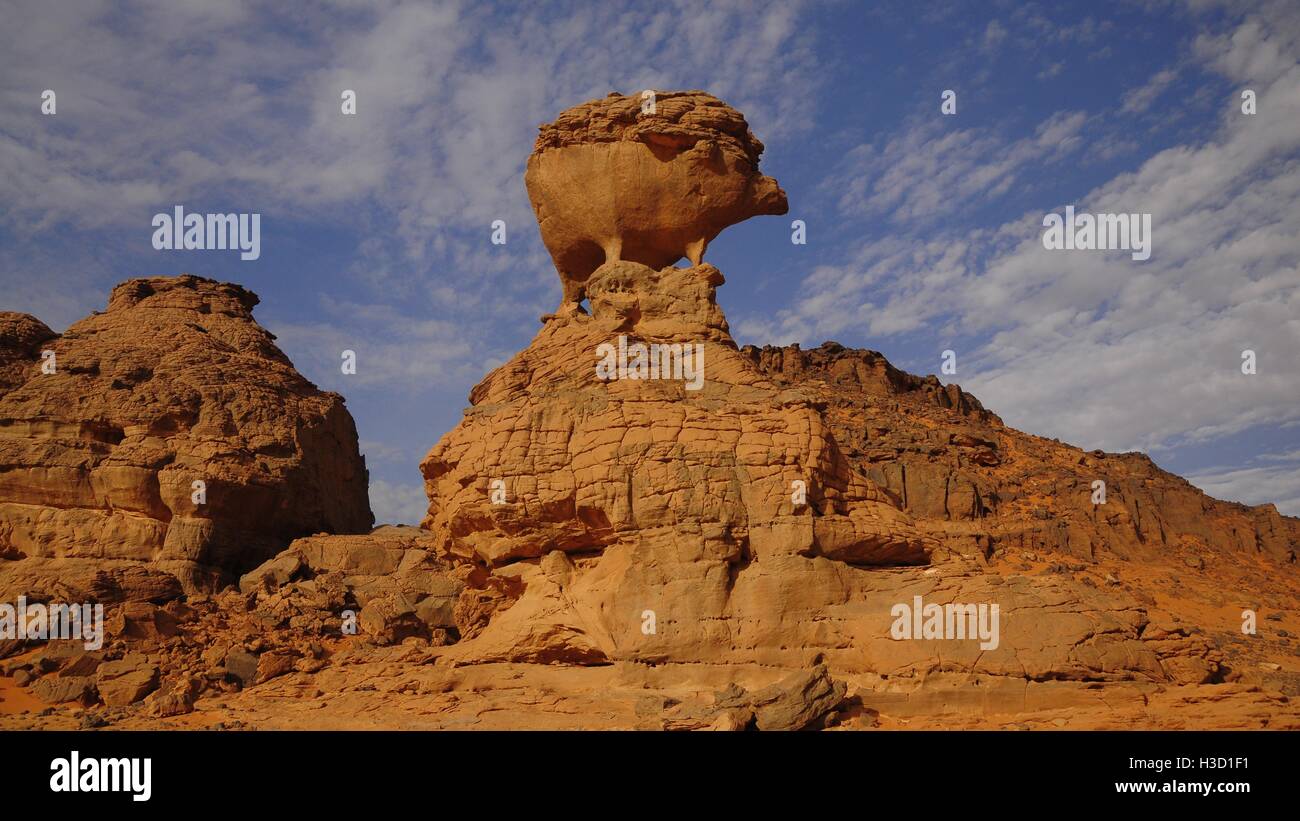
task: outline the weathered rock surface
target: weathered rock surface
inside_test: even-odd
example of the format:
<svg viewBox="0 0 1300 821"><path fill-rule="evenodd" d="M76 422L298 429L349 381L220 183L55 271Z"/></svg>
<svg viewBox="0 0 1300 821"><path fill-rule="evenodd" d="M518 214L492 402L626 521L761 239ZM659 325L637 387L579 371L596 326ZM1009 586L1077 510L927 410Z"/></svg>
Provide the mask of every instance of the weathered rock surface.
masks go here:
<svg viewBox="0 0 1300 821"><path fill-rule="evenodd" d="M551 317L531 346L476 387L465 420L430 452L423 465L431 502L427 525L451 557L478 567L470 588L517 591L481 617L472 638L447 652L461 663L527 662L595 665L619 662L768 665L797 670L822 660L838 672L919 679L944 670L1042 680L1214 681L1223 674L1213 648L1178 633L1162 646L1143 641L1149 618L1137 601L1118 590L1100 590L1054 574L1038 579L989 572L992 535L966 527L953 531L926 506L910 517L900 496L870 478L874 463L847 457L820 382L780 384L760 368L757 356L734 347L713 296L721 277L711 265L656 271L626 260L601 266L587 283L592 312ZM917 596L927 601L998 604L1004 623L999 646L985 650L978 641L895 641L890 634L892 608ZM704 386L693 392L680 380L598 380L596 347L621 335L649 343L700 342L705 346ZM961 390L885 370L882 394L895 415L899 395L953 418L935 418L933 425L970 426L966 416L1001 424ZM803 504L793 499L798 482L807 490Z"/></svg>
<svg viewBox="0 0 1300 821"><path fill-rule="evenodd" d="M41 351L49 349L46 343L57 338L57 334L37 319L27 314L5 311L0 311L0 396L24 383L31 377L33 368L38 368L41 361Z"/></svg>
<svg viewBox="0 0 1300 821"><path fill-rule="evenodd" d="M366 532L370 526L366 471L351 418L338 395L322 392L301 376L251 315L257 297L239 286L188 276L131 280L113 289L107 310L79 321L58 337L30 316L0 314L0 558L0 580L15 574L51 578L136 563L173 574L187 589L212 588L283 549L293 538L317 532ZM54 351L54 373L42 373L40 349Z"/></svg>
<svg viewBox="0 0 1300 821"><path fill-rule="evenodd" d="M1149 564L1173 555L1205 561L1263 555L1285 565L1293 564L1300 545L1300 520L1280 515L1272 505L1249 506L1212 499L1181 478L1160 470L1145 454L1092 452L1011 429L956 385L942 386L935 377L919 378L893 368L879 352L851 350L830 341L816 349L747 346L743 352L776 384L810 391L826 408L827 423L848 459L857 464L905 510L912 514L955 552L970 552L968 544L991 555L1051 554L1076 561L1110 557ZM1092 482L1105 481L1106 504L1094 506Z"/></svg>
<svg viewBox="0 0 1300 821"><path fill-rule="evenodd" d="M542 125L524 179L539 223L542 238L560 273L566 304L581 302L587 277L604 263L627 259L657 269L686 257L698 265L707 246L723 228L759 214L786 214L786 196L773 179L759 174L758 163L763 147L739 112L706 92L656 92L653 112L644 109L644 96L614 94L567 109L553 123Z"/></svg>
<svg viewBox="0 0 1300 821"><path fill-rule="evenodd" d="M159 681L159 670L139 653L133 653L121 659L101 664L97 667L95 680L100 697L104 704L111 707L126 706L142 700L145 696L157 689Z"/></svg>
<svg viewBox="0 0 1300 821"><path fill-rule="evenodd" d="M810 671L794 673L788 678L754 694L749 700L755 715L755 723L758 730L800 730L817 726L842 703L847 689L843 682L834 682L823 664Z"/></svg>
<svg viewBox="0 0 1300 821"><path fill-rule="evenodd" d="M459 639L455 609L465 583L460 579L470 568L456 569L435 553L435 544L429 534L416 528L385 526L366 536L317 536L296 540L289 549L240 578L240 590L247 594L261 592L288 598L318 598L324 611L354 610L360 631L379 644L396 644L409 637L420 637L442 645ZM331 602L342 602L342 609L329 606Z"/></svg>
<svg viewBox="0 0 1300 821"><path fill-rule="evenodd" d="M183 591L180 581L171 573L131 560L98 560L86 558L30 558L0 562L0 601L14 602L20 595L36 601L93 602L104 604L124 602L145 602L161 604L179 597Z"/></svg>
<svg viewBox="0 0 1300 821"><path fill-rule="evenodd" d="M658 95L658 119L640 115L640 98L615 97L571 109L543 130L529 170L529 190L571 302L544 322L533 343L474 387L462 422L431 449L421 466L431 504L421 529L385 527L364 535L307 535L243 573L237 589L181 596L149 566L123 558L61 558L61 578L41 590L46 598L91 589L107 606L108 642L102 651L0 641L0 726L451 728L844 729L911 727L1300 728L1300 579L1296 562L1300 522L1271 508L1219 503L1139 454L1091 453L1013 430L962 388L898 371L879 354L840 346L737 348L715 297L723 275L693 252L726 225L771 206L775 183L757 176L758 145L737 113L702 94ZM640 379L638 344L703 346L703 378L668 371ZM36 325L17 323L9 361L32 363L49 340ZM603 344L624 352L631 371L597 372ZM1091 504L1093 480L1107 484L1106 504ZM1246 609L1259 616L1255 634L1241 632ZM31 584L11 573L6 592ZM666 267L686 252L691 267Z"/></svg>
<svg viewBox="0 0 1300 821"><path fill-rule="evenodd" d="M1137 455L1092 454L1014 431L958 386L902 373L877 354L828 343L818 350L736 348L714 294L724 277L714 266L667 267L680 253L638 257L608 252L583 267L589 311L568 308L548 317L530 346L475 386L463 422L432 449L422 465L431 504L425 524L451 559L471 565L461 642L443 653L458 664L510 664L726 666L739 681L757 666L799 671L824 663L833 678L862 681L867 692L924 690L927 682L957 675L1011 685L1071 682L1053 696L1073 705L1097 682L1196 687L1237 679L1240 665L1204 636L1198 608L1166 607L1139 578L1158 568L1184 568L1186 556L1234 556L1223 575L1285 603L1296 601L1295 554L1300 524L1271 510L1217 502ZM652 123L628 97L570 109L542 132L530 166L530 189L544 233L589 231L582 213L562 213L539 194L542 163L550 153L637 141ZM988 644L969 636L900 641L891 631L895 608L916 601L998 607L1002 621L999 639ZM597 371L601 346L703 346L703 384L636 374L609 381ZM549 166L559 188L622 173L622 157L604 156L600 163ZM1107 481L1109 504L1091 506L1091 482ZM728 151L746 154L745 131L731 127ZM566 284L574 270L548 241ZM649 173L629 160L630 176ZM1282 578L1261 584L1271 568Z"/></svg>

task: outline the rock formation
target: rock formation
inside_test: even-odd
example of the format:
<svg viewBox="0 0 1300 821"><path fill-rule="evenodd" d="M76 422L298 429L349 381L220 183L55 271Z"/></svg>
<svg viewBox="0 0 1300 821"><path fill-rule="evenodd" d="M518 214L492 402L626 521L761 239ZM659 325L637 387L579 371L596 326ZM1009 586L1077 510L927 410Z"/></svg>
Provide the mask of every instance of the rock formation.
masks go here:
<svg viewBox="0 0 1300 821"><path fill-rule="evenodd" d="M761 148L738 113L705 94L658 94L656 114L619 95L573 108L541 131L527 183L567 300L524 349L474 387L462 422L432 447L421 466L430 503L422 528L382 528L365 535L305 535L216 595L181 595L164 548L150 564L104 561L63 577L109 605L109 643L101 651L0 641L0 726L783 729L906 727L1300 728L1299 519L1212 499L1142 455L1090 452L1013 430L958 386L899 372L878 353L839 346L738 348L715 297L724 276L698 255L726 224L785 208L779 187L756 168ZM10 550L51 544L69 511L144 527L196 516L176 495L198 463L211 475L246 477L255 463L282 487L305 476L325 487L322 496L285 492L278 517L215 519L208 555L248 558L216 535L237 531L259 546L323 515L315 500L346 498L356 440L337 400L305 387L271 392L254 412L221 419L204 386L250 385L235 367L215 379L181 380L182 368L134 405L140 359L91 357L86 337L130 324L107 318L153 302L151 334L185 341L192 370L255 362L271 371L258 384L289 385L299 378L247 317L247 292L198 280L123 285L106 313L57 338L30 317L0 319L0 381L33 370L41 347L56 347L67 389L34 389L35 375L0 399L6 452L26 485L0 475L0 525ZM169 519L131 474L95 473L117 463L153 471ZM294 396L296 432L251 423ZM193 321L225 344L200 347L181 326ZM335 439L317 454L302 431L323 428ZM174 422L149 421L158 407L189 409ZM107 558L116 544L85 527ZM1106 503L1092 503L1095 480L1106 482ZM1259 618L1255 632L1242 632L1244 610ZM11 571L11 592L29 583Z"/></svg>
<svg viewBox="0 0 1300 821"><path fill-rule="evenodd" d="M29 315L0 313L0 585L7 592L39 593L41 577L65 584L138 565L177 577L186 589L212 589L286 547L293 538L318 532L364 533L371 525L365 468L353 422L339 395L322 392L301 376L251 315L258 297L240 287L191 276L131 280L114 289L107 307L57 335Z"/></svg>
<svg viewBox="0 0 1300 821"><path fill-rule="evenodd" d="M1116 585L1094 586L1058 572L1039 578L990 572L991 562L1029 555L1040 561L1096 560L1103 549L1118 559L1152 561L1204 533L1205 548L1285 561L1296 536L1295 521L1214 501L1150 466L1136 478L1125 457L1113 457L1114 510L1089 512L1089 460L1105 459L1011 431L959 388L902 374L874 355L828 345L817 351L736 349L713 296L722 276L711 265L661 269L622 260L601 265L587 282L592 312L551 317L530 346L475 387L465 420L432 450L423 464L431 505L426 523L448 555L483 568L475 588L517 591L460 628L470 640L446 652L461 663L523 663L731 665L738 682L772 667L796 670L824 661L835 674L898 682L945 674L988 677L981 699L1005 683L1112 680L1195 684L1223 678L1222 657L1210 644L1174 624L1157 630L1139 601ZM1005 627L996 649L968 641L895 641L890 634L892 608L919 595L926 601L998 603ZM633 344L704 344L704 387L691 392L682 380L598 379L597 349L621 336ZM1128 510L1156 497L1185 508L1182 493L1194 495L1216 524Z"/></svg>
<svg viewBox="0 0 1300 821"><path fill-rule="evenodd" d="M704 262L676 269L677 239L695 230L713 236L722 224L682 208L687 228L662 230L642 204L691 201L665 191L601 200L601 227L583 211L585 191L632 191L642 178L656 179L643 144L581 163L577 158L642 137L656 119L639 115L635 99L616 96L572 109L542 129L530 167L529 190L566 291L581 277L590 309L549 314L531 345L476 386L463 422L432 449L422 465L431 504L425 523L449 556L480 568L465 592L492 603L459 628L467 639L443 654L459 663L669 664L687 681L725 665L732 685L767 686L769 669L801 670L820 663L862 685L860 700L916 697L947 678L980 687L967 695L981 704L1025 698L1026 686L1062 707L1090 703L1089 681L1136 682L1149 686L1219 683L1235 673L1215 644L1158 607L1149 587L1120 578L1122 561L1180 569L1211 558L1234 565L1224 573L1260 580L1265 567L1277 565L1288 577L1271 592L1294 597L1294 559L1300 524L1271 510L1216 502L1139 455L1091 454L1014 431L958 387L901 373L877 354L840 347L737 349L714 296L723 274ZM930 601L999 605L1004 630L994 648L969 640L900 641L890 633L896 605ZM664 239L660 256L607 253L578 268L560 237L613 237L625 224ZM637 368L644 359L703 347L703 385ZM720 128L737 158L754 139L736 126ZM602 346L630 369L613 380L599 370ZM1090 504L1092 480L1108 482L1108 505ZM740 167L757 176L756 151ZM559 164L560 151L575 151L573 165ZM730 221L763 212L746 205Z"/></svg>
<svg viewBox="0 0 1300 821"><path fill-rule="evenodd" d="M545 244L561 276L565 304L581 302L584 282L602 263L620 260L635 261L657 270L685 257L698 266L708 245L722 229L756 215L787 213L786 196L774 180L757 172L763 147L740 113L706 92L655 92L652 111L647 97L615 94L565 110L553 123L542 126L524 177Z"/></svg>
<svg viewBox="0 0 1300 821"><path fill-rule="evenodd" d="M4 311L0 311L0 396L27 381L32 375L32 370L41 360L40 354L46 343L58 336L39 320L26 314Z"/></svg>

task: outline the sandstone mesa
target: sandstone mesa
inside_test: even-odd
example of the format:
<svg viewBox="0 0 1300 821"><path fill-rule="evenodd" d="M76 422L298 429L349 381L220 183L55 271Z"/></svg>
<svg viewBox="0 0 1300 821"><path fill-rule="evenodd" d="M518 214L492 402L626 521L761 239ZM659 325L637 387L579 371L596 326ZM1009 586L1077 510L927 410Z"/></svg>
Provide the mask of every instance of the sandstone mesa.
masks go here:
<svg viewBox="0 0 1300 821"><path fill-rule="evenodd" d="M1300 727L1296 553L1300 522L1272 509L1216 501L1139 454L1093 453L1014 430L957 386L900 372L879 354L827 343L817 348L736 346L716 297L725 277L701 255L719 231L752 215L785 213L785 193L757 168L762 147L738 112L704 92L659 93L651 115L636 97L617 95L576 106L542 127L525 180L566 301L528 346L474 387L463 418L420 463L430 507L421 527L372 530L355 429L339 398L307 384L250 317L256 298L241 288L189 277L134 280L115 289L108 310L57 335L30 316L0 315L0 587L7 595L81 596L108 604L108 639L101 653L0 641L0 704L72 704L47 716L4 709L2 726L539 728L762 729L914 727ZM599 378L597 350L628 343L705 346L704 381ZM982 603L1001 616L997 639L891 636L897 606ZM207 511L188 505L191 478L210 476ZM60 374L39 374L41 349L57 350ZM1240 612L1260 612L1259 634L1242 635ZM1090 503L1094 478L1108 483L1107 504ZM347 613L356 614L357 635L342 634Z"/></svg>

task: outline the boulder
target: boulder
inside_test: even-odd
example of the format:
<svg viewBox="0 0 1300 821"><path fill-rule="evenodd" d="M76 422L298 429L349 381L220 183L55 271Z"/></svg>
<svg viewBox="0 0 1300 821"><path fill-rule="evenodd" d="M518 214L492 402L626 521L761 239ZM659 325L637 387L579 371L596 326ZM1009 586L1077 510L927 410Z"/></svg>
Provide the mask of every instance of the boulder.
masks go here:
<svg viewBox="0 0 1300 821"><path fill-rule="evenodd" d="M138 653L132 653L120 660L104 662L98 666L95 679L97 688L104 704L111 707L127 706L136 703L159 687L159 669Z"/></svg>
<svg viewBox="0 0 1300 821"><path fill-rule="evenodd" d="M820 665L812 670L794 673L785 679L753 694L749 701L754 712L756 725L759 730L800 730L821 726L827 715L839 707L845 696L847 688L843 682L834 681L825 665Z"/></svg>
<svg viewBox="0 0 1300 821"><path fill-rule="evenodd" d="M257 680L259 660L256 655L240 648L228 650L224 659L224 668L229 675L236 679L245 687L253 685Z"/></svg>
<svg viewBox="0 0 1300 821"><path fill-rule="evenodd" d="M57 676L47 676L38 680L33 687L33 694L42 701L52 704L75 702L88 707L96 701L96 679L90 676L61 677Z"/></svg>

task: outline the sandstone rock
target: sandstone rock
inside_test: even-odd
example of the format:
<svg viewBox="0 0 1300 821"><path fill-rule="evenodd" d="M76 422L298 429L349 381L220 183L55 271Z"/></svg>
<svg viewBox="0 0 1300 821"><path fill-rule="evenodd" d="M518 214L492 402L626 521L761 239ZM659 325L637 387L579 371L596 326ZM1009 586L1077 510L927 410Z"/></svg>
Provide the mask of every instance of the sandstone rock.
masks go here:
<svg viewBox="0 0 1300 821"><path fill-rule="evenodd" d="M380 645L397 644L410 636L428 636L427 625L417 615L415 602L398 593L369 601L359 614L358 623L362 631L371 636Z"/></svg>
<svg viewBox="0 0 1300 821"><path fill-rule="evenodd" d="M0 555L48 563L50 577L59 576L58 559L123 560L175 575L187 589L209 588L254 566L300 536L318 532L365 532L370 524L365 466L357 448L355 427L338 395L320 392L298 373L251 316L258 297L238 286L187 275L130 280L114 289L107 310L82 320L54 339L30 316L0 315L0 465ZM39 347L56 352L56 372L43 374L31 354ZM206 498L193 496L196 480L206 483Z"/></svg>
<svg viewBox="0 0 1300 821"><path fill-rule="evenodd" d="M46 643L43 649L30 659L31 666L40 673L54 672L63 668L70 662L86 652L82 643L75 640L59 640Z"/></svg>
<svg viewBox="0 0 1300 821"><path fill-rule="evenodd" d="M95 652L85 652L72 657L58 672L59 677L84 677L94 675L102 662L102 655Z"/></svg>
<svg viewBox="0 0 1300 821"><path fill-rule="evenodd" d="M812 670L793 674L780 682L753 694L750 700L758 730L800 730L820 725L829 713L836 709L844 699L847 689L845 683L833 681L826 667L822 664Z"/></svg>
<svg viewBox="0 0 1300 821"><path fill-rule="evenodd" d="M879 487L845 459L815 402L797 391L783 393L734 347L713 295L722 278L711 265L655 271L635 262L605 263L587 282L592 315L574 314L547 322L529 348L487 377L470 395L474 406L421 464L432 504L425 523L452 557L515 575L529 592L494 619L473 644L483 659L568 658L588 663L607 658L702 660L738 650L717 644L730 628L759 642L738 651L741 657L770 661L786 647L791 665L809 657L769 615L790 611L789 596L827 594L826 604L843 598L842 567L924 564L933 544ZM687 391L681 381L601 381L595 378L596 348L621 334L648 341L695 340L705 345L705 381L700 391ZM555 551L600 559L582 561L573 581L539 584L530 568L508 569ZM648 609L671 621L670 637L641 633L642 613ZM505 482L507 503L492 504L490 483ZM807 503L793 505L791 491L796 481L806 484Z"/></svg>
<svg viewBox="0 0 1300 821"><path fill-rule="evenodd" d="M41 351L49 348L47 343L57 338L57 334L37 319L26 314L0 310L0 396L22 384L30 378L33 370L38 370L42 360Z"/></svg>
<svg viewBox="0 0 1300 821"><path fill-rule="evenodd" d="M154 605L137 602L128 602L115 609L106 620L105 629L107 635L116 638L147 639L157 639L176 635L178 631L177 621L170 613Z"/></svg>
<svg viewBox="0 0 1300 821"><path fill-rule="evenodd" d="M279 590L286 596L283 607L269 599L258 605L264 612L287 613L290 624L310 607L317 607L317 617L331 616L344 607L360 608L359 627L380 645L396 644L410 637L454 639L458 636L456 606L465 584L451 573L452 567L434 554L435 542L428 533L417 528L384 526L365 536L314 536L297 540L285 551L241 578L241 590L247 592Z"/></svg>
<svg viewBox="0 0 1300 821"><path fill-rule="evenodd" d="M459 597L445 596L431 596L424 599L416 605L415 614L428 628L457 628L454 610L454 606Z"/></svg>
<svg viewBox="0 0 1300 821"><path fill-rule="evenodd" d="M95 682L101 698L104 704L111 707L127 706L139 701L156 689L159 683L159 669L139 654L131 654L120 660L105 662L97 668Z"/></svg>
<svg viewBox="0 0 1300 821"><path fill-rule="evenodd" d="M263 589L274 589L290 581L305 566L302 558L294 553L286 552L273 557L240 578L239 587L241 592L248 593Z"/></svg>
<svg viewBox="0 0 1300 821"><path fill-rule="evenodd" d="M151 714L160 718L170 717L192 713L194 709L194 698L192 694L186 691L157 691L147 699L148 707Z"/></svg>
<svg viewBox="0 0 1300 821"><path fill-rule="evenodd" d="M677 202L673 194L652 195L619 177L643 175L640 116L631 99L615 97L568 111L543 131L529 168L529 190L569 298L586 297L591 308L548 315L531 345L474 387L464 420L434 447L421 465L431 506L423 524L448 560L470 568L454 612L463 638L444 655L458 665L549 664L588 667L624 662L808 670L823 662L826 676L786 684L843 697L842 677L864 677L900 692L925 693L928 681L975 674L1006 685L1009 705L1017 682L1094 682L1196 685L1222 680L1224 660L1210 644L1186 632L1146 633L1147 610L1128 590L1103 582L1117 561L1168 562L1155 540L1220 538L1228 550L1271 538L1270 555L1284 560L1294 525L1279 517L1271 533L1134 456L1094 455L1014 431L961 387L901 372L878 354L827 343L819 348L736 348L715 297L724 277L714 266L664 267L681 255L677 228L636 211L642 201ZM893 608L916 598L1000 607L1001 636L989 646L963 637L903 642L889 635ZM601 347L637 345L703 344L706 357L701 385L673 378L602 379L596 369ZM1023 577L1002 561L1023 551L1065 569L1063 576ZM1089 505L1090 482L1103 469L1119 502L1101 515ZM677 726L733 725L744 716L695 713L670 719ZM798 707L772 707L770 726L800 724ZM596 193L588 212L567 185L580 178ZM682 212L702 234L712 230L707 219L685 207ZM1209 505L1235 523L1222 529L1202 514ZM736 130L727 151L745 152ZM782 705L779 687L763 695ZM629 241L635 223L648 235Z"/></svg>
<svg viewBox="0 0 1300 821"><path fill-rule="evenodd" d="M33 694L46 703L57 704L76 702L89 707L96 699L96 680L90 676L70 677L47 676L38 680L33 687Z"/></svg>
<svg viewBox="0 0 1300 821"><path fill-rule="evenodd" d="M786 196L773 179L758 174L758 162L764 146L750 132L744 116L710 94L695 92L656 92L655 113L643 112L641 95L613 95L568 109L553 122L542 126L524 178L545 243L560 273L566 304L581 302L585 280L604 263L627 259L657 269L687 257L698 266L709 242L724 228L758 214L786 214Z"/></svg>
<svg viewBox="0 0 1300 821"><path fill-rule="evenodd" d="M130 565L98 570L89 584L88 596L90 600L106 604L120 602L137 602L162 604L179 597L183 591L179 580L172 574L146 567Z"/></svg>
<svg viewBox="0 0 1300 821"><path fill-rule="evenodd" d="M13 601L20 595L36 600L71 602L97 602L107 605L123 602L144 602L161 604L179 597L183 591L180 581L170 573L129 560L82 558L47 558L35 557L0 561L0 600Z"/></svg>
<svg viewBox="0 0 1300 821"><path fill-rule="evenodd" d="M0 662L0 675L9 676L14 675L19 669L29 669L33 666L30 658L12 658L4 661Z"/></svg>
<svg viewBox="0 0 1300 821"><path fill-rule="evenodd" d="M265 653L258 657L255 678L255 683L259 684L290 672L294 669L295 656L287 653L279 652Z"/></svg>
<svg viewBox="0 0 1300 821"><path fill-rule="evenodd" d="M355 535L307 535L240 568L240 589L175 601L166 574L186 567L113 557L27 558L11 543L0 589L58 598L95 589L122 628L105 653L148 650L95 668L157 669L164 683L141 704L114 713L115 724L147 727L191 709L199 694L239 694L211 705L226 726L321 727L748 729L943 727L1300 728L1300 685L1286 628L1297 630L1299 522L1266 505L1251 507L1215 501L1140 455L1090 452L1014 430L959 386L899 371L881 355L828 342L815 349L737 347L716 298L723 274L699 259L706 241L731 222L775 207L779 188L757 173L758 145L740 115L704 94L660 94L658 115L641 116L638 98L615 97L577 107L543 128L528 173L529 191L570 300L588 298L591 312L572 304L548 317L530 345L474 387L463 421L432 448L421 466L431 503L422 529L386 527ZM601 379L595 368L601 345L704 345L704 378ZM47 694L93 700L82 658L45 650L0 663L5 672L87 681L90 689ZM49 338L35 323L15 319L8 362L26 374ZM60 508L64 485L48 481L30 503ZM1242 608L1266 614L1260 636L1240 636ZM931 633L909 618L946 607L951 615ZM362 636L341 636L342 610L358 610ZM57 576L16 570L35 560L60 564ZM1094 478L1107 480L1108 504L1089 501ZM105 676L114 701L134 683ZM976 635L984 613L994 613L995 636ZM24 642L0 643L0 658L30 650ZM93 430L80 439L117 455ZM686 253L691 267L666 267Z"/></svg>
<svg viewBox="0 0 1300 821"><path fill-rule="evenodd" d="M233 649L227 652L224 661L224 669L244 686L252 686L257 679L259 661L257 656L242 649Z"/></svg>

